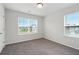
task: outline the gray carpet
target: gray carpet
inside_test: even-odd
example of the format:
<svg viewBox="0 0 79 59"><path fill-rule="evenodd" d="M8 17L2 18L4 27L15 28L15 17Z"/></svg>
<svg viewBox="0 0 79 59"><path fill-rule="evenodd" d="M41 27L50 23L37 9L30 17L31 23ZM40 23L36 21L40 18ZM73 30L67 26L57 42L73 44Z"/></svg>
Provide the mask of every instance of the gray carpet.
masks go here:
<svg viewBox="0 0 79 59"><path fill-rule="evenodd" d="M3 50L1 54L2 55L79 55L79 50L74 49L60 44L54 42L44 39L35 39L37 40L33 40L24 42L18 43L7 45L6 46Z"/></svg>

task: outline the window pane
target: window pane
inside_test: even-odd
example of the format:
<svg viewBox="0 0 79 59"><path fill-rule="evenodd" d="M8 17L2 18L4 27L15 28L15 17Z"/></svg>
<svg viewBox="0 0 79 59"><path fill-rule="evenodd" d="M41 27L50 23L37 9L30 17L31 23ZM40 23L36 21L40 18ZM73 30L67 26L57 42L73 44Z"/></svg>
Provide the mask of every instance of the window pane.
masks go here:
<svg viewBox="0 0 79 59"><path fill-rule="evenodd" d="M35 20L31 19L30 21L29 19L29 26L30 24L29 28L30 32L36 32L37 28L36 30L37 24L37 20Z"/></svg>
<svg viewBox="0 0 79 59"><path fill-rule="evenodd" d="M28 26L28 20L27 19L23 17L19 17L18 22L19 20L19 26L26 27Z"/></svg>
<svg viewBox="0 0 79 59"><path fill-rule="evenodd" d="M19 25L18 23L19 27L19 32L28 32L28 26L27 28L28 24L28 20L27 19L23 17L19 17L18 21Z"/></svg>
<svg viewBox="0 0 79 59"><path fill-rule="evenodd" d="M79 12L75 12L77 13L73 13L66 15L65 16L65 22L66 20L65 25L79 25Z"/></svg>

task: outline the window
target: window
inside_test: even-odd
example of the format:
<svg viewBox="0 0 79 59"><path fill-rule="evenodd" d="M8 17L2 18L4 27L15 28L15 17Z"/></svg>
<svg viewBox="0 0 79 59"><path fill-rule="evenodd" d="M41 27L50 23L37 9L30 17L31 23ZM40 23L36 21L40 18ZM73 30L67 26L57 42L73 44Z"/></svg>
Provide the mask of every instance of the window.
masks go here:
<svg viewBox="0 0 79 59"><path fill-rule="evenodd" d="M78 37L79 39L79 12L75 12L75 13L68 14L64 16L64 26L65 28L64 29L65 35L72 37Z"/></svg>
<svg viewBox="0 0 79 59"><path fill-rule="evenodd" d="M24 34L29 33L27 34L32 33L37 33L38 31L38 21L36 19L32 19L28 18L30 19L23 17L18 17L18 32L22 34Z"/></svg>

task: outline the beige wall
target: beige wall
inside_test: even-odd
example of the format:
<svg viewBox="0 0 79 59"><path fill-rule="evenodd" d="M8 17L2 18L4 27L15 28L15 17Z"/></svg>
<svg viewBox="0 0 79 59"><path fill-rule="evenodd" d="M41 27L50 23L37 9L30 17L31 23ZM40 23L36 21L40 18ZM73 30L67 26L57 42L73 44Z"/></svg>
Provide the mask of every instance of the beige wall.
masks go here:
<svg viewBox="0 0 79 59"><path fill-rule="evenodd" d="M43 18L39 16L32 15L19 12L10 10L5 9L7 10L5 10L6 14L5 12L6 20L6 39L5 43L8 44L15 43L19 42L26 41L34 39L41 38L43 37ZM21 16L29 18L29 17L35 19L33 18L38 19L38 21L39 23L38 22L39 28L39 32L36 34L30 34L22 35L18 35L18 18L17 20L18 16Z"/></svg>
<svg viewBox="0 0 79 59"><path fill-rule="evenodd" d="M45 34L44 32L45 36L45 38L49 39L49 40L57 42L62 44L68 46L72 47L76 49L79 49L79 38L71 37L64 36L64 15L70 13L75 12L79 12L79 5L76 5L71 7L58 11L55 12L50 15L49 15L45 18L44 25L45 27L44 28L45 32L44 30Z"/></svg>

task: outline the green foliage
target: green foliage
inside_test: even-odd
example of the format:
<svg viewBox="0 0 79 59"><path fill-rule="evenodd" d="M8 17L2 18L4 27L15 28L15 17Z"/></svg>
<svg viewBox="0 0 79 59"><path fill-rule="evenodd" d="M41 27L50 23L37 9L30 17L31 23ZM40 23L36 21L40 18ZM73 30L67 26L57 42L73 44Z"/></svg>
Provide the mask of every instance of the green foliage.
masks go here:
<svg viewBox="0 0 79 59"><path fill-rule="evenodd" d="M20 32L28 32L28 28L26 27L19 27Z"/></svg>

